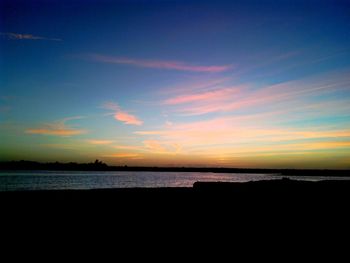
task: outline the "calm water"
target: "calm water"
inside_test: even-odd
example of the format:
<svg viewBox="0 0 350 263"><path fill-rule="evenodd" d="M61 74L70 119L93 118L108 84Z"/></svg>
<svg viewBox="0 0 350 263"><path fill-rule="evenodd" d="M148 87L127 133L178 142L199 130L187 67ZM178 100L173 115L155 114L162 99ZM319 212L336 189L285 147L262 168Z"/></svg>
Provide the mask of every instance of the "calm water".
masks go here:
<svg viewBox="0 0 350 263"><path fill-rule="evenodd" d="M24 171L19 172L0 172L0 191L21 190L37 190L41 189L45 190L58 189L88 189L142 187L191 187L195 181L211 181L234 182L240 182L277 179L282 178L278 175L256 174L224 173L177 172L121 172L117 171L109 172L101 172L43 171ZM288 178L300 180L320 180L331 179L327 177L302 177L289 177ZM349 178L339 177L341 178L334 177L330 178L340 180Z"/></svg>

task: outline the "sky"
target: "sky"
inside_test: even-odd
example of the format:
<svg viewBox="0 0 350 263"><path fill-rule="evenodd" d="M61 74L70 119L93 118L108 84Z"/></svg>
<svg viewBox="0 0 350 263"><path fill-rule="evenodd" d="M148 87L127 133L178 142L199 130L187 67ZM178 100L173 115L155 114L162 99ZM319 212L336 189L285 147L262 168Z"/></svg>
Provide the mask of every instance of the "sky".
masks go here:
<svg viewBox="0 0 350 263"><path fill-rule="evenodd" d="M21 0L0 0L0 160L68 161L87 162L99 159L111 165L293 168L350 169L350 1L289 1L285 0L271 1L173 1Z"/></svg>

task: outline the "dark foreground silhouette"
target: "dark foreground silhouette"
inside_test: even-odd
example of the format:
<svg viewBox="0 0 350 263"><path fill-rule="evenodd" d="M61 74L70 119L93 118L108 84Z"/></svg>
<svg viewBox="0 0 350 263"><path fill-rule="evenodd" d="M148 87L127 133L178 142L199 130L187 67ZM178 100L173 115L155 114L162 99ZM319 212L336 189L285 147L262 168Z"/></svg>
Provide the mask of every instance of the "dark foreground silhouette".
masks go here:
<svg viewBox="0 0 350 263"><path fill-rule="evenodd" d="M0 162L0 170L40 170L70 171L142 171L165 172L204 172L227 173L255 173L274 174L302 176L350 176L350 170L330 170L308 169L269 169L247 168L240 168L200 167L144 167L114 166L110 166L98 160L94 162L81 164L72 162L68 163L61 163L57 162L51 163L42 163L30 161L25 161Z"/></svg>
<svg viewBox="0 0 350 263"><path fill-rule="evenodd" d="M64 245L68 242L74 242L73 247L86 243L111 244L114 255L120 247L116 241L134 249L136 243L143 247L149 244L152 253L158 253L158 242L169 248L174 242L181 247L185 242L192 251L199 240L207 246L195 252L203 256L207 255L206 250L212 251L215 244L222 250L222 243L227 245L226 249L236 257L237 244L232 248L234 241L249 249L249 253L254 253L251 245L260 247L264 244L269 247L274 246L271 253L276 251L276 243L280 245L294 255L293 249L299 249L301 242L305 242L307 250L314 243L305 237L313 237L323 244L326 249L337 240L346 246L347 230L349 219L350 181L336 181L306 182L284 179L273 181L264 181L244 183L195 183L192 188L155 188L43 191L0 192L1 215L0 220L3 230L9 231L16 241L14 247L18 248L18 242L22 240L22 235L14 235L14 229L21 233L26 233L27 243L37 246L38 231L44 232L51 240L60 236L60 244ZM330 233L340 233L342 238L325 239L324 236ZM52 247L50 239L42 237L41 241ZM176 246L173 252L177 254L180 247ZM287 245L286 241L293 243L295 247ZM218 251L215 259L223 253ZM89 250L96 250L93 245ZM279 234L274 236L275 231Z"/></svg>
<svg viewBox="0 0 350 263"><path fill-rule="evenodd" d="M310 182L281 179L281 180L240 183L212 183L198 182L191 188L155 188L72 190L0 192L1 216L0 221L4 227L15 224L9 231L19 228L23 230L32 229L35 234L45 223L49 226L44 230L49 233L58 227L66 229L68 224L74 234L78 226L84 234L89 236L92 228L98 229L113 239L123 240L120 236L121 231L136 233L148 233L141 235L150 243L156 229L160 231L168 238L177 233L183 233L181 237L185 240L192 236L207 238L208 233L220 233L224 235L231 228L230 239L237 239L237 231L245 232L244 236L251 238L250 232L256 234L265 231L262 237L266 242L271 234L271 229L275 229L285 238L294 232L293 228L297 225L299 229L307 229L308 233L312 229L318 233L325 233L325 229L329 231L334 231L335 227L339 227L339 231L343 231L348 224L350 217L348 212L350 196L350 181L332 181ZM183 229L178 232L178 228Z"/></svg>
<svg viewBox="0 0 350 263"><path fill-rule="evenodd" d="M278 180L271 180L242 183L210 182L196 182L192 188L132 188L110 189L74 190L49 190L27 191L0 192L0 200L2 204L14 202L17 204L13 207L24 207L39 206L48 204L48 208L58 204L76 207L78 209L86 205L90 208L99 208L105 206L110 210L118 211L122 208L141 209L148 209L154 207L170 208L175 205L181 208L219 207L223 206L227 209L233 209L246 204L255 206L259 204L264 206L282 203L282 207L292 204L307 205L311 208L315 206L336 206L346 204L350 198L350 180L328 180L315 182L284 179Z"/></svg>

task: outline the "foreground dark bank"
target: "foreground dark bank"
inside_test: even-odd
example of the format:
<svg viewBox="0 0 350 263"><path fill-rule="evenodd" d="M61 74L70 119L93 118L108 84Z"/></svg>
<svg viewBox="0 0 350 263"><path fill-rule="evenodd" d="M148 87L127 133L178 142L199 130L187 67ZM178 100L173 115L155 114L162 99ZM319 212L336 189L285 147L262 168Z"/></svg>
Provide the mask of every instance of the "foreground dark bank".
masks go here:
<svg viewBox="0 0 350 263"><path fill-rule="evenodd" d="M42 163L30 161L21 161L0 162L0 171L22 170L42 170L65 171L141 171L164 172L203 172L226 173L247 173L270 174L277 174L293 176L337 176L337 177L350 175L350 170L336 170L304 169L270 169L248 168L229 168L207 167L144 167L114 166L110 166L98 160L91 163L76 163L72 162L68 163L61 163L57 162L51 163Z"/></svg>
<svg viewBox="0 0 350 263"><path fill-rule="evenodd" d="M88 203L91 205L98 204L103 205L110 204L114 207L119 208L126 204L132 203L132 204L140 207L145 204L149 207L167 202L167 205L176 204L186 205L201 204L230 204L230 206L236 206L243 202L262 203L268 201L272 203L284 201L308 202L321 203L325 204L334 202L339 204L346 201L350 200L350 180L327 180L314 182L310 181L292 180L284 178L279 180L272 180L248 182L244 183L220 182L198 182L194 183L193 187L185 188L131 188L76 190L47 190L25 191L16 191L0 192L0 199L4 204L8 201L20 201L19 204L25 204L27 203L36 205L47 202L54 203L66 202Z"/></svg>
<svg viewBox="0 0 350 263"><path fill-rule="evenodd" d="M235 233L255 229L264 229L269 232L267 225L274 226L281 224L285 226L277 231L291 231L290 225L284 225L288 222L309 228L321 223L333 230L334 224L347 226L350 219L348 211L350 196L350 180L334 181L336 180L314 182L285 179L278 180L260 181L244 183L214 183L198 182L191 188L141 188L74 190L28 191L0 192L1 216L0 220L10 225L18 221L16 228L29 221L35 226L43 223L59 225L66 224L72 226L86 225L86 229L106 227L106 233L112 229L120 231L150 231L149 236L155 228L167 232L174 231L178 225L182 226L190 233L197 231L203 235L208 233L209 229L225 231L229 228L235 229ZM240 227L247 226L246 230Z"/></svg>
<svg viewBox="0 0 350 263"><path fill-rule="evenodd" d="M38 230L46 233L50 237L40 240L45 242L61 235L64 244L75 238L84 239L76 244L93 241L98 243L106 241L115 247L116 240L126 244L133 249L140 240L143 248L148 243L153 250L158 249L154 239L168 248L172 242L183 244L190 241L188 247L193 250L193 244L199 240L207 244L208 250L212 251L213 244L221 241L229 246L226 251L231 251L233 242L241 243L251 250L252 245L268 244L275 252L276 244L281 244L290 251L290 247L286 241L291 242L299 248L301 240L306 242L308 250L311 243L308 239L304 240L304 236L324 237L325 233L345 233L350 219L348 211L350 196L350 181L327 181L311 182L283 179L242 183L214 183L198 182L188 188L153 188L74 190L0 192L1 215L0 220L4 229L12 234L14 230L27 234L28 243L38 245L32 239L38 235ZM334 238L330 240L319 239L328 248L328 242L334 242ZM96 238L91 233L103 234L103 238ZM16 246L21 235L16 235ZM277 237L273 238L274 231L278 233ZM347 235L343 234L344 238L338 240L346 240ZM176 254L179 248L175 247Z"/></svg>

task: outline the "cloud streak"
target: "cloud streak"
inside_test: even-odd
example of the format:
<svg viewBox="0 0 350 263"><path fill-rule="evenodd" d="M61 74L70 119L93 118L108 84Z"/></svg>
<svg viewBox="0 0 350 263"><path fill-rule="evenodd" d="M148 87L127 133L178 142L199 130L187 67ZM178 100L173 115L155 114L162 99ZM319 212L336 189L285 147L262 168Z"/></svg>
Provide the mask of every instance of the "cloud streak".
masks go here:
<svg viewBox="0 0 350 263"><path fill-rule="evenodd" d="M182 148L181 145L175 143L158 140L151 139L142 141L143 145L121 145L113 146L113 148L120 150L125 150L130 151L134 153L141 152L146 153L144 152L155 154L176 154L180 152Z"/></svg>
<svg viewBox="0 0 350 263"><path fill-rule="evenodd" d="M31 134L49 135L62 136L70 136L77 135L85 133L86 132L82 130L72 129L64 129L60 128L56 129L56 128L51 127L49 128L30 129L26 130L26 133Z"/></svg>
<svg viewBox="0 0 350 263"><path fill-rule="evenodd" d="M171 97L163 101L163 105L175 106L180 106L172 109L175 111L185 115L203 115L208 113L221 112L232 112L244 109L257 109L260 107L266 110L274 105L284 103L283 108L287 107L285 103L293 103L298 100L299 107L304 103L309 104L317 97L324 96L333 93L347 90L350 83L350 78L346 75L350 72L346 72L347 74L333 74L325 75L320 78L315 77L302 80L293 81L267 86L257 89L252 85L241 85L235 89L217 87L217 89L200 93L189 93L183 92L180 96Z"/></svg>
<svg viewBox="0 0 350 263"><path fill-rule="evenodd" d="M214 65L210 66L194 65L183 62L177 61L150 60L135 59L129 58L125 58L95 54L89 55L89 59L100 62L116 64L121 64L134 66L148 68L162 69L182 71L186 71L208 73L216 73L226 71L233 67L230 65Z"/></svg>
<svg viewBox="0 0 350 263"><path fill-rule="evenodd" d="M113 114L115 119L129 125L135 125L139 126L143 124L143 123L144 122L134 115L131 114L121 109L119 105L115 103L110 102L103 104L103 108L115 111Z"/></svg>
<svg viewBox="0 0 350 263"><path fill-rule="evenodd" d="M200 121L188 123L176 123L172 126L161 130L139 131L134 132L134 134L150 137L152 143L156 137L159 141L154 145L155 147L163 142L170 144L182 145L185 153L196 151L202 154L209 153L213 155L219 155L225 151L217 150L219 146L226 147L229 153L238 153L246 150L254 152L257 152L258 147L260 151L265 151L287 149L292 149L292 145L296 144L304 146L299 149L310 150L337 148L345 147L349 149L350 128L342 128L334 129L326 127L321 128L319 127L311 127L300 129L256 124L257 120L263 116L261 113L254 116L223 117L204 121Z"/></svg>
<svg viewBox="0 0 350 263"><path fill-rule="evenodd" d="M125 150L142 151L145 151L144 147L140 146L132 145L118 145L116 146L115 146L112 148Z"/></svg>
<svg viewBox="0 0 350 263"><path fill-rule="evenodd" d="M146 140L143 142L146 148L147 149L154 152L166 152L166 149L159 141L155 140Z"/></svg>
<svg viewBox="0 0 350 263"><path fill-rule="evenodd" d="M143 121L139 120L137 117L126 112L120 111L118 111L114 116L115 119L125 123L125 124L132 125L138 125L138 126L143 124Z"/></svg>
<svg viewBox="0 0 350 263"><path fill-rule="evenodd" d="M223 88L225 89L220 89L201 93L197 93L179 96L165 100L164 104L169 105L174 105L187 103L198 102L217 101L226 100L229 96L230 100L232 96L238 93L239 93L240 89L238 88Z"/></svg>
<svg viewBox="0 0 350 263"><path fill-rule="evenodd" d="M84 117L76 116L78 117L74 117L66 118L62 120L56 122L43 125L42 127L29 129L26 130L25 133L30 134L46 135L59 136L66 137L83 134L88 132L86 130L74 128L67 125L65 122L72 120L80 119Z"/></svg>
<svg viewBox="0 0 350 263"><path fill-rule="evenodd" d="M51 38L40 36L38 36L30 34L24 34L9 32L0 32L0 34L8 39L15 40L40 40L57 41L62 41L62 39L58 38Z"/></svg>

